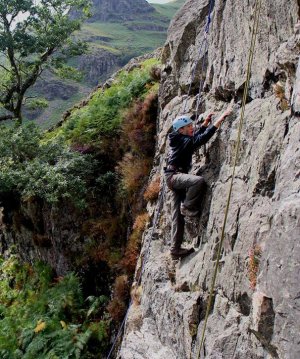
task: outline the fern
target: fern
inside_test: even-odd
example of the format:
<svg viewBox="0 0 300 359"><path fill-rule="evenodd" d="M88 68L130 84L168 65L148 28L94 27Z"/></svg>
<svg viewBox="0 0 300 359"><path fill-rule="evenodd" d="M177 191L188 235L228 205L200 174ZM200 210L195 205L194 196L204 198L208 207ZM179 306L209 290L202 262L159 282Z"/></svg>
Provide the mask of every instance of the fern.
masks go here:
<svg viewBox="0 0 300 359"><path fill-rule="evenodd" d="M83 300L80 282L75 274L70 273L57 283L52 283L52 270L40 263L36 264L33 268L27 265L23 267L19 264L16 257L12 257L8 260L0 262L0 286L1 290L0 297L0 359L34 359L38 358L45 359L82 358L90 356L90 349L93 353L95 340L98 348L97 353L99 354L106 349L107 337L95 335L97 326L93 326L92 317L99 314L106 301L105 297L95 297ZM102 321L103 328L107 329L108 321ZM90 338L93 338L93 345L90 346ZM85 317L90 321L84 321ZM91 305L86 306L87 302Z"/></svg>

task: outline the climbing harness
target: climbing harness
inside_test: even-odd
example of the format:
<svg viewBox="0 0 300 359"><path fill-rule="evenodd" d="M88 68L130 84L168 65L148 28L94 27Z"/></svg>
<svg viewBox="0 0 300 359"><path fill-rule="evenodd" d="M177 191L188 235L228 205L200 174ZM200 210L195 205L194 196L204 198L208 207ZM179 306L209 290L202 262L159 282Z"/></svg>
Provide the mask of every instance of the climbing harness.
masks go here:
<svg viewBox="0 0 300 359"><path fill-rule="evenodd" d="M238 135L236 143L234 162L233 167L230 184L228 196L226 206L220 242L218 247L217 258L215 265L208 303L206 310L204 325L202 332L200 346L196 358L199 359L204 342L205 334L208 318L211 308L216 279L222 250L225 232L225 229L227 221L230 204L233 185L233 181L235 176L235 172L239 153L241 139L241 135L243 126L246 102L248 94L248 90L250 81L252 64L254 55L254 51L258 30L260 14L261 4L261 0L256 0L255 6L253 26L248 60L247 72L246 81L243 94L242 107L240 120L238 130Z"/></svg>
<svg viewBox="0 0 300 359"><path fill-rule="evenodd" d="M153 224L150 236L146 247L144 260L142 260L142 266L140 272L134 282L136 282L138 287L141 283L142 275L143 275L145 268L147 262L150 254L150 249L151 243L161 211L161 207L164 199L165 193L165 181L163 181L162 189L161 189L157 205L156 206L153 220ZM132 299L131 299L125 316L121 324L115 339L114 340L113 344L107 357L107 359L110 359L112 354L113 354L115 348L118 340L121 336L124 327L128 316L129 310L132 304Z"/></svg>

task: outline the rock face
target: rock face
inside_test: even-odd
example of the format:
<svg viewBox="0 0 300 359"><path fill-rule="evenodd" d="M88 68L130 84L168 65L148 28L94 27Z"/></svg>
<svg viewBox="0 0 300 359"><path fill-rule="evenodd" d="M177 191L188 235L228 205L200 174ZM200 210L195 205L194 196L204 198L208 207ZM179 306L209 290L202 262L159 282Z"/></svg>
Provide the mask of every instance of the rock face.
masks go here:
<svg viewBox="0 0 300 359"><path fill-rule="evenodd" d="M300 41L297 23L300 12L300 1L290 0L288 7L283 0L262 1L262 7L252 73L238 160L220 265L201 358L220 359L254 359L272 358L293 359L300 358L300 293L299 288L300 266L300 176L299 51ZM170 242L170 203L168 190L166 191L156 228L153 220L145 234L137 275L142 271L140 304L131 305L128 314L123 341L117 355L118 359L196 359L201 338L208 299L233 165L234 152L241 109L241 95L246 77L247 59L253 22L254 2L215 0L213 8L207 55L197 56L204 37L204 28L208 11L208 0L188 0L171 24L168 39L162 54L164 69L160 92L161 111L159 120L157 154L153 173L163 175L164 160L168 149L166 136L173 118L186 108L186 113L195 113L200 78L204 79L204 89L199 106L204 115L213 110L217 115L227 107L229 101L234 100L234 113L205 148L196 153L192 172L203 175L208 185L200 218L186 223L185 240L196 247L196 252L184 260L173 263L168 253ZM187 94L195 63L196 69L189 96ZM148 206L151 217L159 203ZM207 59L205 71L201 70L201 58Z"/></svg>
<svg viewBox="0 0 300 359"><path fill-rule="evenodd" d="M55 79L51 79L47 81L43 80L45 79L41 79L36 83L35 87L35 91L39 93L39 96L41 96L48 100L60 99L67 100L72 96L77 93L78 89L78 88L67 83L63 83L63 82Z"/></svg>
<svg viewBox="0 0 300 359"><path fill-rule="evenodd" d="M94 0L93 3L92 16L89 21L96 21L94 20L103 21L107 21L116 20L121 21L134 19L138 15L142 15L151 13L155 11L153 7L145 0Z"/></svg>
<svg viewBox="0 0 300 359"><path fill-rule="evenodd" d="M74 269L74 259L77 253L83 252L84 246L84 238L80 232L84 218L71 207L67 205L59 209L54 209L41 201L33 200L33 201L21 204L17 203L11 203L11 207L5 205L6 211L2 212L1 225L1 235L0 251L3 255L7 249L14 245L18 248L18 252L25 261L30 263L39 260L46 262L53 268L58 275L63 275L69 270ZM61 216L62 210L65 213L72 213L72 215Z"/></svg>
<svg viewBox="0 0 300 359"><path fill-rule="evenodd" d="M107 51L101 50L93 53L80 56L79 61L78 67L80 71L84 71L85 77L89 84L96 86L102 80L107 79L112 73L118 69L119 56L113 54Z"/></svg>

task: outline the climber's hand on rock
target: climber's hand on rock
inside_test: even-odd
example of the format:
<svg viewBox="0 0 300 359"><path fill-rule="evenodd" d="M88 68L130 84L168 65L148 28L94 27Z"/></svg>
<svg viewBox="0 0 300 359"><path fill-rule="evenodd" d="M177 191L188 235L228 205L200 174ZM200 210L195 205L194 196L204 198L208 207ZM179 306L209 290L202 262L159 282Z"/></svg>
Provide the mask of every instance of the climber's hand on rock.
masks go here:
<svg viewBox="0 0 300 359"><path fill-rule="evenodd" d="M224 119L230 115L233 111L233 110L232 106L229 106L225 112L223 114Z"/></svg>
<svg viewBox="0 0 300 359"><path fill-rule="evenodd" d="M233 110L232 106L229 106L227 109L221 116L214 124L215 127L219 128L223 121L231 114Z"/></svg>
<svg viewBox="0 0 300 359"><path fill-rule="evenodd" d="M212 120L212 116L216 113L213 112L209 113L205 120L204 119L203 126L207 127L211 122Z"/></svg>

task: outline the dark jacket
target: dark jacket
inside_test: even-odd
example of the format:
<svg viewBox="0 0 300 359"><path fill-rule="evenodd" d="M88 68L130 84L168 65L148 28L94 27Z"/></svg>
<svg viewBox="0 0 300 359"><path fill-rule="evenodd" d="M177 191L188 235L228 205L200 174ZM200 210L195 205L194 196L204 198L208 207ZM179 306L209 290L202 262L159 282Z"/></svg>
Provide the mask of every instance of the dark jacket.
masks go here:
<svg viewBox="0 0 300 359"><path fill-rule="evenodd" d="M191 166L193 152L198 148L208 142L211 137L213 136L217 129L215 126L212 125L208 127L201 126L200 129L195 132L193 136L184 135L176 131L169 134L170 148L170 152L168 156L167 165L173 166L181 172L187 173Z"/></svg>

